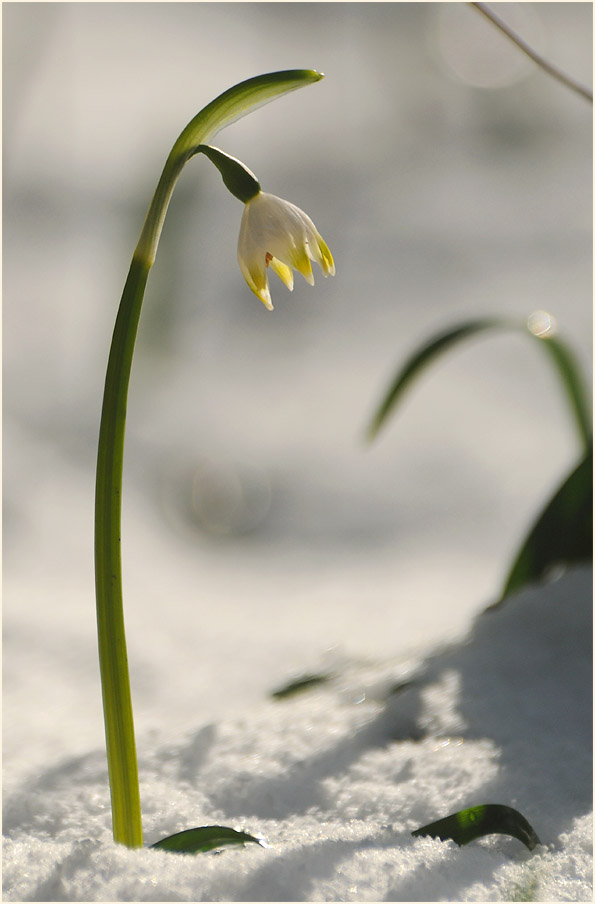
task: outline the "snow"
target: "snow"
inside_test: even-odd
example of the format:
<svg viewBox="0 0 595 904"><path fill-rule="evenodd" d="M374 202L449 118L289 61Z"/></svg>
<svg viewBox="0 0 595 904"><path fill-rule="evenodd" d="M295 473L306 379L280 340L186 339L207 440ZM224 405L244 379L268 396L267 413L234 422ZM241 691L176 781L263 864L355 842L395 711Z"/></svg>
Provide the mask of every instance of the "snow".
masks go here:
<svg viewBox="0 0 595 904"><path fill-rule="evenodd" d="M365 900L528 900L591 900L591 653L592 619L590 569L577 569L548 587L530 589L478 617L470 637L416 664L335 662L335 677L327 684L282 701L268 700L248 706L243 714L196 725L184 734L157 730L140 736L141 787L147 843L194 825L219 824L245 829L267 844L194 857L149 850L131 852L113 844L105 791L107 776L102 749L62 759L15 789L5 801L4 879L6 900L138 901L151 900ZM412 829L463 807L488 802L505 803L520 809L537 831L543 844L530 854L515 839L493 835L460 849L452 842L410 837Z"/></svg>
<svg viewBox="0 0 595 904"><path fill-rule="evenodd" d="M363 429L395 369L418 342L461 319L486 315L526 317L535 309L549 310L586 368L591 362L591 117L587 105L530 68L505 87L478 90L452 74L437 40L448 5L384 4L4 4L4 542L3 633L4 900L556 900L592 900L591 570L579 567L486 613L532 520L580 455L560 389L541 351L515 336L483 337L450 357L419 383L375 444L363 445ZM245 287L234 259L240 208L205 162L192 161L174 196L143 309L129 399L122 530L125 610L146 843L199 824L227 824L261 837L266 844L188 858L153 850L129 851L112 843L95 630L92 530L96 439L107 352L119 294L151 191L170 145L197 108L242 77L292 66L315 66L327 72L324 81L267 107L221 134L217 142L256 172L264 188L305 208L334 252L338 275L314 286L271 284L275 312L269 314ZM532 852L508 836L490 836L465 846L410 835L412 830L468 805L502 802L523 812L544 844ZM532 4L552 58L585 82L592 76L590 4ZM271 693L301 673L329 672L330 681L294 698L274 700Z"/></svg>

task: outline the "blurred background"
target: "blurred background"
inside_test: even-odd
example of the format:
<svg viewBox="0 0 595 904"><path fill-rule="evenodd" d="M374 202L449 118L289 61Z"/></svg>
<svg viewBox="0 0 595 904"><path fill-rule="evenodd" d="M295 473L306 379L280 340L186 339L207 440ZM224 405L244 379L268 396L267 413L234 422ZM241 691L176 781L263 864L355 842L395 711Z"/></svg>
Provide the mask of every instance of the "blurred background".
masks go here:
<svg viewBox="0 0 595 904"><path fill-rule="evenodd" d="M458 636L499 591L511 559L540 508L581 451L557 381L538 345L505 333L478 339L449 356L419 382L373 446L364 443L364 429L398 365L426 337L465 318L550 311L591 377L592 126L590 105L542 73L473 8L463 3L9 3L3 5L4 213L4 761L13 777L47 759L104 743L95 632L93 561L94 465L105 368L118 301L151 195L174 138L201 107L236 82L270 70L316 67L326 79L270 104L216 136L215 144L247 163L267 190L307 210L334 253L338 274L310 289L298 275L292 295L272 276L273 314L247 289L236 263L236 245L242 208L206 159L196 157L185 170L173 197L141 318L129 398L122 531L125 606L137 727L190 727L263 696L275 682L342 657L403 657ZM553 63L589 85L592 72L592 7L590 3L505 3L492 7Z"/></svg>

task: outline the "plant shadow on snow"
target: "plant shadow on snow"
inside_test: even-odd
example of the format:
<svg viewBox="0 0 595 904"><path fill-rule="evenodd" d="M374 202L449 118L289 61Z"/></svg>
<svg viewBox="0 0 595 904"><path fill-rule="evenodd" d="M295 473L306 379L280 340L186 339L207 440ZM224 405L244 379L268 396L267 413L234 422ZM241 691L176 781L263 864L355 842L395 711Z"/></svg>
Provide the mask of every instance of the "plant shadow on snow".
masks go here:
<svg viewBox="0 0 595 904"><path fill-rule="evenodd" d="M590 811L592 773L591 666L592 611L590 601L590 571L571 572L561 582L529 590L478 616L468 640L442 650L425 662L423 673L388 699L381 712L357 730L309 756L292 762L281 776L266 777L243 773L209 790L209 802L232 818L289 820L301 815L333 819L333 800L325 780L344 776L370 751L455 735L467 741L488 740L499 753L496 774L460 805L492 801L518 806L524 813L539 817L538 829L544 843L551 844L583 814ZM427 803L421 802L414 811L394 813L396 825L355 840L318 837L256 868L236 896L236 900L257 900L266 888L266 900L287 900L288 875L291 899L308 900L317 881L332 877L339 864L358 852L397 847L404 849L415 844L402 821L437 819L445 812L427 812ZM445 871L450 872L449 899L456 901L458 882L484 881L490 866L488 852L479 844L473 854L467 852L464 880L454 863L443 863L435 880L436 899L444 893ZM178 778L201 785L201 768L216 737L212 725L194 735L185 752L178 754ZM420 884L420 867L406 873L388 890L385 900L428 900L427 866ZM501 838L498 845L516 859L529 856L514 840ZM412 780L410 762L406 760L391 774L394 784ZM450 706L439 688L457 688L456 705ZM451 783L457 779L452 772L443 779Z"/></svg>
<svg viewBox="0 0 595 904"><path fill-rule="evenodd" d="M250 832L252 820L282 820L305 816L317 828L310 838L251 869L237 889L235 900L290 900L307 900L317 889L317 882L333 878L342 863L356 854L396 848L404 852L425 841L411 838L410 829L448 813L433 811L419 786L398 799L396 807L374 798L364 813L361 791L355 795L356 819L365 836L344 838L332 837L333 825L347 821L333 794L333 782L340 782L348 798L360 764L375 751L395 751L386 782L396 787L417 784L412 752L427 739L462 738L461 757L466 742L487 741L497 752L497 766L460 806L497 802L518 807L534 825L543 842L550 845L591 807L592 761L592 633L591 572L583 568L546 587L530 589L479 615L467 640L442 649L426 661L410 683L388 697L380 711L356 727L329 735L303 756L293 750L291 735L287 733L287 765L280 774L265 776L218 762L226 744L225 733L215 725L202 725L182 745L164 744L148 756L167 787L163 800L147 801L146 816L165 832L167 819L185 818L175 801L165 822L161 809L172 788L196 810L202 808L231 824L240 820ZM68 821L73 785L91 815L88 834L109 837L110 815L102 789L108 781L104 753L97 751L50 768L5 802L4 832L54 836L62 832L74 838L81 829ZM448 897L455 901L459 881L468 888L471 872L482 882L490 870L489 852L480 844L467 854L464 879L457 873L456 863L442 862L436 878L436 896L443 894L444 870L450 873ZM428 901L427 865L421 885L418 865L394 880L384 900L414 900L421 890ZM271 703L269 713L284 714L275 728L283 729L283 719L298 720L308 713L308 694L303 694L301 709L284 702ZM452 802L459 760L455 748L451 767L440 774L446 799ZM511 838L497 842L511 851L511 857L527 856ZM258 754L266 759L266 735ZM272 836L266 840L276 846L282 839ZM433 745L424 756L438 757ZM199 791L203 801L196 807Z"/></svg>
<svg viewBox="0 0 595 904"><path fill-rule="evenodd" d="M279 819L327 804L320 780L344 772L368 750L408 740L457 735L465 740L490 739L500 752L498 776L481 790L482 803L508 797L510 787L517 788L517 805L531 809L532 800L546 805L547 823L539 833L550 840L569 828L573 819L590 810L592 723L591 611L588 573L578 571L546 588L547 600L540 589L529 590L478 616L469 639L439 652L425 663L422 675L389 699L380 714L347 739L296 764L281 777L255 779L243 787L234 787L233 799L238 814ZM455 710L447 706L441 709L439 695L433 704L427 692L455 677L459 692ZM284 790L298 780L300 787L299 802ZM227 794L218 801L216 792L210 799L228 808L231 800ZM569 790L561 799L559 788ZM557 755L552 757L552 741Z"/></svg>
<svg viewBox="0 0 595 904"><path fill-rule="evenodd" d="M95 799L97 786L107 784L107 765L104 751L98 750L86 754L66 759L23 784L22 789L11 795L4 795L2 818L3 836L27 826L35 826L35 834L46 833L50 836L55 836L71 822L71 797L73 786L79 786L81 796L88 794ZM52 803L51 808L40 808L40 802L46 794L51 796ZM111 823L111 815L104 806L106 824ZM62 788L64 792L64 799L61 805L59 792ZM90 809L95 810L92 803Z"/></svg>

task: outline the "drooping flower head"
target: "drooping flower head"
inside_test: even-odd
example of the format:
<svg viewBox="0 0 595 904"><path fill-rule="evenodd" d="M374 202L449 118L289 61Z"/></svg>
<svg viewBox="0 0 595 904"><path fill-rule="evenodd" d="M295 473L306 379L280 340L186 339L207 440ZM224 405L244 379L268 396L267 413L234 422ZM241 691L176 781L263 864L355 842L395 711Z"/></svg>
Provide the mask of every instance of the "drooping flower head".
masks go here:
<svg viewBox="0 0 595 904"><path fill-rule="evenodd" d="M273 309L268 282L267 270L269 265L290 290L293 290L293 269L297 269L311 286L315 284L310 261L315 261L321 266L324 276L336 274L332 254L311 219L298 207L271 194L263 192L257 178L241 161L213 146L199 145L192 153L204 153L218 169L228 190L245 205L241 223L238 245L238 259L240 267L248 285L269 310Z"/></svg>
<svg viewBox="0 0 595 904"><path fill-rule="evenodd" d="M309 217L296 206L271 194L260 191L246 202L242 218L238 243L238 257L239 265L248 285L269 310L273 309L268 282L267 268L271 268L285 284L289 290L293 290L293 269L298 270L310 285L314 284L311 261L317 262L321 267L324 276L335 275L335 268L331 252Z"/></svg>

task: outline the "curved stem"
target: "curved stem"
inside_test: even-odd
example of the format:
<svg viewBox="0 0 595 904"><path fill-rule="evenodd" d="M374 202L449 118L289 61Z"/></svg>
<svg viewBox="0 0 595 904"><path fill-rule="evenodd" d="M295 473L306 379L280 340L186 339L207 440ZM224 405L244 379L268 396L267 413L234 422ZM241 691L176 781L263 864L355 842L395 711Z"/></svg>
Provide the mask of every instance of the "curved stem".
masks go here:
<svg viewBox="0 0 595 904"><path fill-rule="evenodd" d="M149 266L135 257L132 262L117 316L107 369L98 448L95 515L95 562L98 642L105 725L108 768L112 808L114 840L130 847L141 847L143 842L136 752L123 614L120 535L121 494L127 395L134 346Z"/></svg>
<svg viewBox="0 0 595 904"><path fill-rule="evenodd" d="M95 569L98 639L114 840L130 847L141 847L143 842L137 762L123 614L120 536L122 477L127 398L134 347L147 278L154 261L163 224L173 190L184 165L196 148L225 126L276 97L323 78L320 74L311 70L291 70L267 74L243 82L225 92L200 111L182 132L169 155L150 205L124 288L116 320L107 367L98 446L95 507Z"/></svg>
<svg viewBox="0 0 595 904"><path fill-rule="evenodd" d="M185 163L195 153L198 146L206 143L219 131L245 115L281 95L322 79L324 75L313 70L289 70L264 75L242 82L225 92L209 104L194 117L182 132L172 148L147 214L135 254L153 263L167 209L175 183Z"/></svg>

